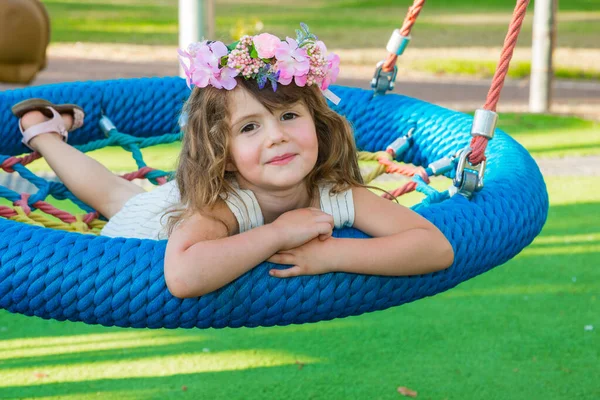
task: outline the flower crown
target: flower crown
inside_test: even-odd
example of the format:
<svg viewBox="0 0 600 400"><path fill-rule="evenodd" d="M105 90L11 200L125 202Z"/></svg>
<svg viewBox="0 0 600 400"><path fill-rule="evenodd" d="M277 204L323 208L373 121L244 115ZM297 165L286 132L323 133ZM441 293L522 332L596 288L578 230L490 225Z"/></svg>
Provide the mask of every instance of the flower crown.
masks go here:
<svg viewBox="0 0 600 400"><path fill-rule="evenodd" d="M261 90L269 80L275 92L278 84L289 85L293 80L297 86L316 85L323 91L324 95L337 105L340 99L327 88L335 81L339 72L340 57L333 53L327 53L326 45L310 32L306 24L300 23L302 29L296 30L296 40L289 37L284 41L267 32L254 36L244 36L228 46L219 41L203 41L190 44L187 51L179 49L179 60L185 73L187 85L191 88L191 84L202 88L210 85L216 88L230 90L234 89L237 83L235 77L240 75L247 79L256 79ZM189 66L184 60L189 60Z"/></svg>

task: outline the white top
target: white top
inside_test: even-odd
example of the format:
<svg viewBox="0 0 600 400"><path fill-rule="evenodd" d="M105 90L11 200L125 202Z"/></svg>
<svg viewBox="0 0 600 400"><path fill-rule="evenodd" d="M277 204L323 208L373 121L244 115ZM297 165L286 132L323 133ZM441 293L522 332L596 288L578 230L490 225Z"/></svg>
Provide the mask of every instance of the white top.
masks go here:
<svg viewBox="0 0 600 400"><path fill-rule="evenodd" d="M166 227L168 216L165 216L166 211L176 206L180 206L180 194L174 180L154 189L154 190L136 195L127 201L123 208L112 217L99 233L104 236L161 240L168 238ZM228 195L224 200L238 221L239 231L241 233L264 224L264 219L259 205L254 193L250 190L241 189L234 184L234 189L238 196ZM320 199L320 207L322 211L333 216L335 228L351 227L354 222L354 207L351 189L337 194L330 194L331 185L319 185Z"/></svg>

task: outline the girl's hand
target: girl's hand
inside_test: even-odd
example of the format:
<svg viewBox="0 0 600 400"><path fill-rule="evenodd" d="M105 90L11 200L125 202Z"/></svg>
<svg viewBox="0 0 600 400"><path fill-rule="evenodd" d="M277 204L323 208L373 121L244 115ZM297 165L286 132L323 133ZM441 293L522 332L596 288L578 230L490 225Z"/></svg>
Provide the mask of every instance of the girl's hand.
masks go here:
<svg viewBox="0 0 600 400"><path fill-rule="evenodd" d="M284 270L271 269L268 273L272 276L280 278L285 278L302 275L315 275L327 273L333 271L333 251L330 251L333 243L336 239L331 237L325 240L314 239L298 247L288 250L282 250L270 257L266 261L279 264L293 265L289 268Z"/></svg>
<svg viewBox="0 0 600 400"><path fill-rule="evenodd" d="M318 237L321 240L325 240L331 236L334 225L333 217L315 208L303 208L289 211L281 215L274 221L270 224L278 231L278 236L281 241L280 246L280 250L286 250L296 248Z"/></svg>

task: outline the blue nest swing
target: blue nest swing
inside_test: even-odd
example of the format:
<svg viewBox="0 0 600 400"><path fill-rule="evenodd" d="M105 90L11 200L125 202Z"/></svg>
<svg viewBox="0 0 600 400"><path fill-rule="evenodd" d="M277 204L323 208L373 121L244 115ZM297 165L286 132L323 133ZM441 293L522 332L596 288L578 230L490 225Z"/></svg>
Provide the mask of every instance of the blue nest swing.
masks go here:
<svg viewBox="0 0 600 400"><path fill-rule="evenodd" d="M230 284L208 295L184 300L173 297L166 288L163 271L166 241L112 238L53 230L0 218L0 307L11 312L51 319L77 321L108 326L162 328L251 327L308 323L381 310L442 292L511 259L532 241L542 228L548 212L548 199L544 181L536 164L525 149L499 129L488 145L484 188L471 198L428 190L428 197L413 209L438 227L450 241L455 251L455 262L449 269L427 275L404 277L385 277L338 273L282 279L270 277L267 272L274 265L262 263ZM67 83L0 92L0 119L3 135L0 147L0 162L29 151L22 145L16 117L9 112L12 105L27 98L40 97L56 103L77 103L86 111L86 125L70 136L70 144L79 145L106 139L98 126L102 114L107 115L119 130L139 138L152 138L179 130L177 123L181 108L190 92L181 78L146 78L112 81ZM401 155L401 161L426 167L435 161L456 153L469 144L473 117L402 95L373 96L373 91L338 86L331 89L343 99L335 110L349 119L355 127L356 143L361 150L375 152L383 149L412 128L411 146ZM50 194L58 198L65 198L65 187L58 183L37 183L39 191L28 200L30 205ZM366 238L365 234L353 228L334 231L336 237ZM445 176L452 177L455 171L449 170Z"/></svg>

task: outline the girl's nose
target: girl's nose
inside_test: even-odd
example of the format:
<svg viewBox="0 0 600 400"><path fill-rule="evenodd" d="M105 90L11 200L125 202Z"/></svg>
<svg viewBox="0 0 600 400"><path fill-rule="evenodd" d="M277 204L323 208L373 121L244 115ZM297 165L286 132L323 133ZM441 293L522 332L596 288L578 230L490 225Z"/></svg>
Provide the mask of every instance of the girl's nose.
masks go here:
<svg viewBox="0 0 600 400"><path fill-rule="evenodd" d="M283 128L283 127L275 125L269 132L269 138L270 144L274 144L283 142L287 140L287 134Z"/></svg>

